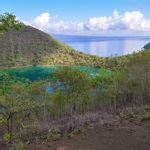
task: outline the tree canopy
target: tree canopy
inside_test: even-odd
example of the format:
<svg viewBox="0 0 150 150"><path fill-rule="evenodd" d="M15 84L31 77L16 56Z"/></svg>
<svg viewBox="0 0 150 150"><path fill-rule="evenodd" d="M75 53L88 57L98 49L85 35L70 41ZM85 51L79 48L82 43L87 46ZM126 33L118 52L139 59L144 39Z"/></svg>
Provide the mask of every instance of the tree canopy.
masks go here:
<svg viewBox="0 0 150 150"><path fill-rule="evenodd" d="M17 30L17 31L22 28L23 23L18 20L17 19L15 15L10 13L5 13L2 15L0 15L0 32L7 32L12 29L13 30Z"/></svg>

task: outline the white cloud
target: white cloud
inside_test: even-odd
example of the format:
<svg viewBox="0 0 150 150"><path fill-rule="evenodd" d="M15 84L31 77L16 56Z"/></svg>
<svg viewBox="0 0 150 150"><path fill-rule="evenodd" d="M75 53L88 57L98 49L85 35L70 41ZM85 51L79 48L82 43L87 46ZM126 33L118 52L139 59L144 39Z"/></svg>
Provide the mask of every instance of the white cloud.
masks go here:
<svg viewBox="0 0 150 150"><path fill-rule="evenodd" d="M150 19L148 19L144 18L144 16L140 11L126 12L123 14L121 14L116 10L115 9L111 16L91 17L87 22L77 21L73 22L69 21L65 21L61 19L60 20L57 16L53 16L46 12L46 13L41 14L31 21L25 21L24 23L35 27L44 31L49 32L64 34L118 34L116 33L123 34L127 34L138 33L142 34L146 33L150 33Z"/></svg>
<svg viewBox="0 0 150 150"><path fill-rule="evenodd" d="M48 12L44 13L38 16L34 19L32 20L34 21L24 21L25 24L35 27L43 31L57 33L66 33L77 32L84 31L84 23L82 22L72 22L61 20L56 16L52 16L48 13L46 13Z"/></svg>
<svg viewBox="0 0 150 150"><path fill-rule="evenodd" d="M37 26L38 28L44 30L48 30L49 29L49 25L51 18L50 14L48 13L45 13L41 14L42 15L36 17L33 22L33 25Z"/></svg>
<svg viewBox="0 0 150 150"><path fill-rule="evenodd" d="M144 18L143 14L141 12L137 11L130 12L126 12L122 15L121 15L115 10L112 15L112 16L107 17L107 16L96 18L90 18L88 22L88 26L90 30L94 30L98 31L105 30L123 30L140 31L150 31L150 20Z"/></svg>

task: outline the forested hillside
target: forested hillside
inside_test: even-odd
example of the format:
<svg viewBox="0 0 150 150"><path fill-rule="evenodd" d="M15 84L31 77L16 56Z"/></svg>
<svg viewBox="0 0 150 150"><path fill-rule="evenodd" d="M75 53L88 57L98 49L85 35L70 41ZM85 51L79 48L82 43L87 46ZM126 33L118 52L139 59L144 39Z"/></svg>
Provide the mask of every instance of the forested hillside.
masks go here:
<svg viewBox="0 0 150 150"><path fill-rule="evenodd" d="M23 66L27 66L46 65L88 65L92 66L101 65L101 58L97 57L98 56L93 56L77 51L70 47L64 44L57 40L53 37L39 30L29 26L23 26L21 30L17 31L12 31L12 30L3 34L1 34L0 39L0 67L10 67Z"/></svg>
<svg viewBox="0 0 150 150"><path fill-rule="evenodd" d="M128 55L115 57L108 57L104 58L90 55L79 52L64 44L47 34L34 28L28 26L24 26L18 31L12 31L12 24L16 26L15 16L11 15L4 15L4 26L0 27L4 32L7 26L10 30L1 34L0 45L0 149L24 150L25 149L50 149L53 142L63 137L68 140L75 136L82 135L87 136L88 131L95 126L96 131L94 135L100 131L99 135L89 137L88 141L92 141L95 136L96 139L90 143L96 143L96 149L99 149L99 142L102 137L106 142L106 134L109 140L113 140L115 136L119 140L116 145L120 147L126 137L134 136L131 140L137 143L140 142L134 138L138 136L142 142L147 142L146 147L149 150L149 126L144 125L145 130L143 133L143 122L150 120L150 50L148 45L142 51ZM91 146L87 141L84 143L82 138L81 143L86 145L85 147ZM102 141L101 145L105 147L108 143ZM130 129L131 122L134 127L134 131ZM140 128L141 132L136 132ZM120 134L122 138L120 141ZM121 130L115 130L119 128ZM126 146L130 140L128 140Z"/></svg>

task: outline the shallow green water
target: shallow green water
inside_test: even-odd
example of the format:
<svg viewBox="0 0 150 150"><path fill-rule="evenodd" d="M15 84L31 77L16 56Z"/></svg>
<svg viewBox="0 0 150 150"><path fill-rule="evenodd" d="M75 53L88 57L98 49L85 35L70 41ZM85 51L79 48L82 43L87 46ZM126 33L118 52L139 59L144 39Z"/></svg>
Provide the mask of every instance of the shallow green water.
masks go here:
<svg viewBox="0 0 150 150"><path fill-rule="evenodd" d="M63 67L59 66L38 66L34 67L26 67L11 69L2 69L0 70L0 74L7 74L13 76L11 77L22 78L27 79L31 81L35 81L49 78L53 77L53 73L58 69L60 69ZM78 69L79 70L87 73L91 76L98 76L102 74L109 74L112 72L110 71L102 68L96 67L79 66L69 66L68 68Z"/></svg>

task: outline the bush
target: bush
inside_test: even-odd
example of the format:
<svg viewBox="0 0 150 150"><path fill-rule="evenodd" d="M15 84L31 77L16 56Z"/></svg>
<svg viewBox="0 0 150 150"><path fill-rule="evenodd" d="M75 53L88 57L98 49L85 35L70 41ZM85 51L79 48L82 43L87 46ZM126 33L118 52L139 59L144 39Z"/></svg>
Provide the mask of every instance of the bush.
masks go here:
<svg viewBox="0 0 150 150"><path fill-rule="evenodd" d="M61 136L61 131L57 128L52 128L54 129L50 129L47 136L47 139L50 140L54 141L59 139Z"/></svg>
<svg viewBox="0 0 150 150"><path fill-rule="evenodd" d="M76 69L64 68L59 70L54 74L55 78L54 78L50 81L55 93L60 93L54 98L58 98L58 96L63 95L63 100L62 98L60 104L66 105L67 106L66 109L70 109L65 112L69 112L67 113L72 114L76 112L81 112L86 110L91 102L91 82L88 75L84 72L78 70Z"/></svg>
<svg viewBox="0 0 150 150"><path fill-rule="evenodd" d="M150 112L144 112L142 116L142 117L141 121L145 121L150 120Z"/></svg>
<svg viewBox="0 0 150 150"><path fill-rule="evenodd" d="M25 147L23 143L18 143L14 144L11 148L11 150L25 150Z"/></svg>

